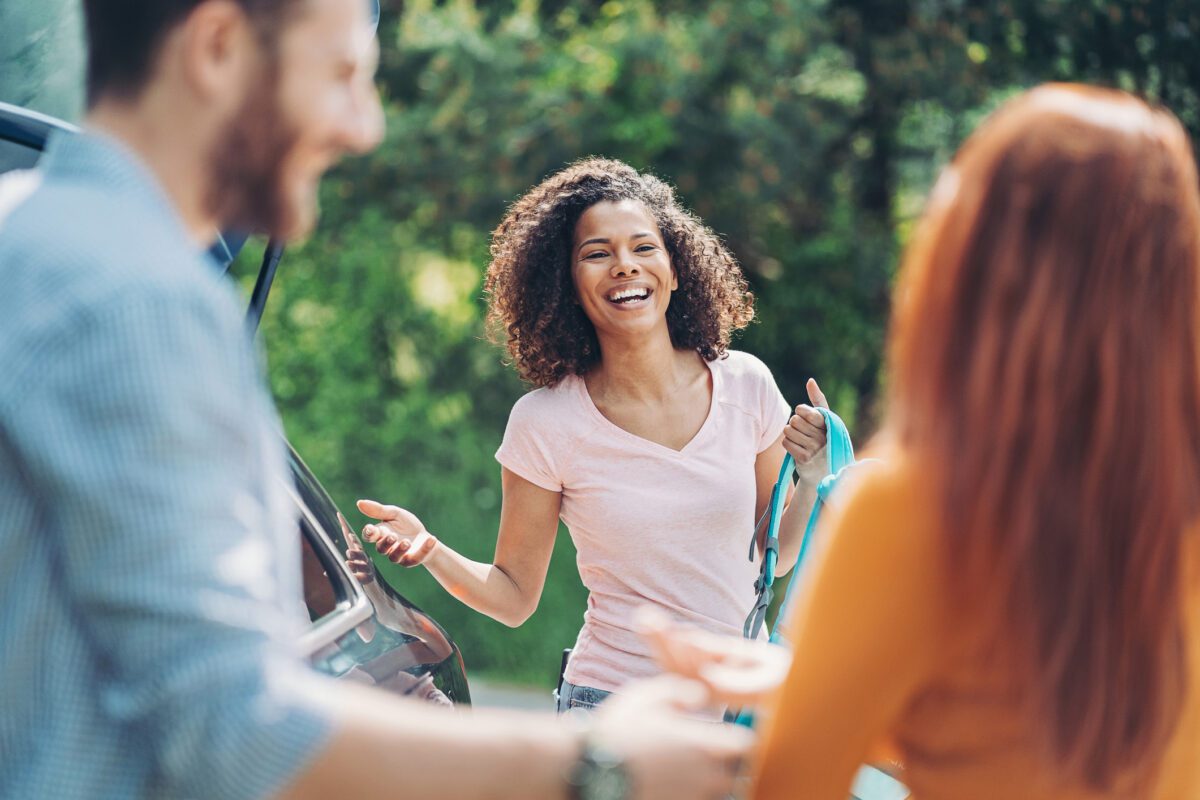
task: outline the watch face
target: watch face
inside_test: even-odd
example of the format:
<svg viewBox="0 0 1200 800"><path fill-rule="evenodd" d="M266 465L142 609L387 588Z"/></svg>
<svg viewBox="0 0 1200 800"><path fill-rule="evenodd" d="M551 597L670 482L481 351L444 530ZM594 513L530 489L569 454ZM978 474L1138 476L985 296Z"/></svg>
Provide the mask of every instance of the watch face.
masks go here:
<svg viewBox="0 0 1200 800"><path fill-rule="evenodd" d="M627 782L624 770L619 764L613 762L603 763L595 761L590 761L590 767L582 784L580 793L582 800L625 800L627 792Z"/></svg>
<svg viewBox="0 0 1200 800"><path fill-rule="evenodd" d="M628 789L628 780L624 769L619 760L607 756L601 752L597 752L589 748L585 752L577 764L571 783L576 787L575 797L579 800L626 800Z"/></svg>

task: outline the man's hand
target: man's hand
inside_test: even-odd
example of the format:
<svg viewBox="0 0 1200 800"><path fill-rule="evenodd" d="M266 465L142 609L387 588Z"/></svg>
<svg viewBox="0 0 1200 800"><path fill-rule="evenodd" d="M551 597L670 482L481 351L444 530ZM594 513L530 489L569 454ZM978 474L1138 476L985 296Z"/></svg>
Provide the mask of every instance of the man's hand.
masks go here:
<svg viewBox="0 0 1200 800"><path fill-rule="evenodd" d="M629 797L635 800L723 800L733 792L739 769L752 744L753 735L747 728L691 719L681 714L702 710L713 701L702 684L672 676L662 676L654 679L632 682L605 702L595 715L592 733L596 745L620 758L629 778Z"/></svg>
<svg viewBox="0 0 1200 800"><path fill-rule="evenodd" d="M362 528L362 537L365 541L373 543L378 551L394 563L412 567L422 563L437 550L438 539L425 529L424 525L416 516L404 509L394 506L381 504L373 500L362 499L357 502L358 509L367 516L380 520L380 524L368 524Z"/></svg>
<svg viewBox="0 0 1200 800"><path fill-rule="evenodd" d="M360 541L340 512L338 517L346 543L348 548L345 553L347 566L352 574L364 587L374 581L374 568Z"/></svg>
<svg viewBox="0 0 1200 800"><path fill-rule="evenodd" d="M636 621L656 660L665 671L702 683L716 701L732 707L754 706L779 686L786 677L793 657L786 648L764 642L749 641L739 637L717 635L672 624L661 611L651 606L638 610Z"/></svg>
<svg viewBox="0 0 1200 800"><path fill-rule="evenodd" d="M811 378L807 381L806 388L812 405L797 405L794 414L784 428L783 445L786 451L793 456L801 481L810 486L816 486L827 474L827 462L825 452L827 435L824 417L816 408L829 408L827 401L815 380Z"/></svg>

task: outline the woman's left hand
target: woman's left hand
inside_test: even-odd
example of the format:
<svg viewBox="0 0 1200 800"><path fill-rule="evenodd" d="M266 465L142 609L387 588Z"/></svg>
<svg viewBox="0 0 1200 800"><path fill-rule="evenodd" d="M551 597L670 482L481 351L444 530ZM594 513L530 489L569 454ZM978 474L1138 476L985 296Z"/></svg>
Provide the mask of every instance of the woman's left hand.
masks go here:
<svg viewBox="0 0 1200 800"><path fill-rule="evenodd" d="M827 435L824 417L816 408L830 408L815 379L810 378L805 386L813 405L798 405L784 429L782 443L786 451L793 456L800 479L805 484L814 486L824 478L827 472L825 453Z"/></svg>

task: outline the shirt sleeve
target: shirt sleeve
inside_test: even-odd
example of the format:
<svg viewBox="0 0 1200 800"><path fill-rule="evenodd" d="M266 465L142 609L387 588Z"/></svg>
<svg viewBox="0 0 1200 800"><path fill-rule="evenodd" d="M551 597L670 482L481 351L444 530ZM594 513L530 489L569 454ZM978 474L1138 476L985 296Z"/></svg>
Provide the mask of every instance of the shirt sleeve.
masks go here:
<svg viewBox="0 0 1200 800"><path fill-rule="evenodd" d="M758 390L762 434L757 446L757 452L761 453L773 444L780 436L792 413L792 409L778 387L769 368L759 360L755 358L759 383Z"/></svg>
<svg viewBox="0 0 1200 800"><path fill-rule="evenodd" d="M284 557L263 525L265 501L247 488L261 485L264 402L240 316L178 289L121 299L89 312L35 354L39 369L26 376L24 396L7 410L29 479L52 516L38 549L61 575L61 586L105 670L96 691L101 712L125 730L136 730L163 794L236 800L271 795L286 785L326 741L331 723L305 698L324 685L294 651L295 618L278 592L271 561Z"/></svg>
<svg viewBox="0 0 1200 800"><path fill-rule="evenodd" d="M519 476L548 491L561 492L563 487L560 459L557 444L562 438L555 432L555 416L547 409L538 407L547 405L538 394L547 390L537 390L520 398L511 411L502 442L495 456L500 464Z"/></svg>
<svg viewBox="0 0 1200 800"><path fill-rule="evenodd" d="M841 501L837 497L819 526L813 559L794 579L803 581L790 618L784 622L795 653L788 677L773 702L768 704L753 796L757 800L781 800L802 794L812 800L845 800L855 774L894 727L908 701L937 664L946 624L936 565L942 564L933 525L913 519L930 516L911 509L911 491L902 487L885 465L861 465Z"/></svg>

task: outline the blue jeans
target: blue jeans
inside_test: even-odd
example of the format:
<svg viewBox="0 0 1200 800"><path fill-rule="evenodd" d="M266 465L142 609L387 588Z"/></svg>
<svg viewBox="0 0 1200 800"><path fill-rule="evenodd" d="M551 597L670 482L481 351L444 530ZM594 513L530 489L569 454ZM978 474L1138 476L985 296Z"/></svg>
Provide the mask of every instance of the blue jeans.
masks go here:
<svg viewBox="0 0 1200 800"><path fill-rule="evenodd" d="M565 714L571 712L585 713L592 710L610 696L611 692L584 686L577 686L564 679L559 689L555 694L558 714Z"/></svg>

